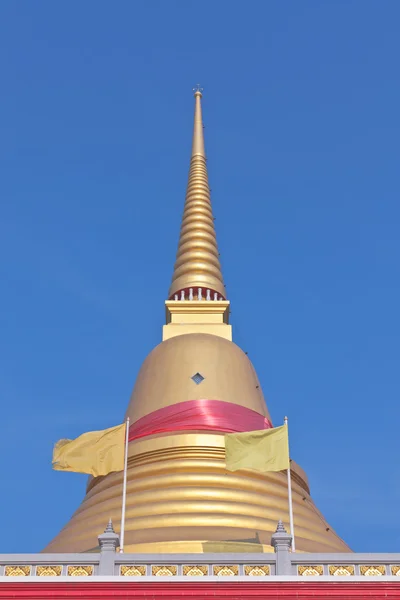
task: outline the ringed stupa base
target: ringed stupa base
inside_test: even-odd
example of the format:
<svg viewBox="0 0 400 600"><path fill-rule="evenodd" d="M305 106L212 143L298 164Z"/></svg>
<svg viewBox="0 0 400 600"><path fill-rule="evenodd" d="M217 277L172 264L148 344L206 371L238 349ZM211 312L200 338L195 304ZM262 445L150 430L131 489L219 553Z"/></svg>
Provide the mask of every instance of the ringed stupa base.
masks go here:
<svg viewBox="0 0 400 600"><path fill-rule="evenodd" d="M274 552L269 542L278 520L288 514L287 481L285 472L262 474L251 471L229 472L224 467L224 435L192 432L159 436L130 443L128 469L127 507L125 530L125 552L152 553ZM44 551L49 552L77 552L94 551L93 541L97 539L96 533L105 519L111 518L118 532L120 528L122 483L122 473L114 473L88 481L87 496L68 524ZM302 469L292 461L292 486L297 550L301 552L348 552L349 548L328 525L313 503L309 493L307 477Z"/></svg>

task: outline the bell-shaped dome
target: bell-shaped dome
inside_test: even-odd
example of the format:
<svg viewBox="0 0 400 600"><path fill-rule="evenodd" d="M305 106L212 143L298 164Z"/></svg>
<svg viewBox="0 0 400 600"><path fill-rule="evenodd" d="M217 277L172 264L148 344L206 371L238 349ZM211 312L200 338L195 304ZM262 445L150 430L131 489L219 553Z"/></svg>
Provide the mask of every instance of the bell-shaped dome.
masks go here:
<svg viewBox="0 0 400 600"><path fill-rule="evenodd" d="M207 399L219 400L243 406L263 415L270 419L255 369L247 356L236 344L221 337L209 334L193 333L174 337L160 344L148 355L139 372L126 415L132 423L144 416L166 406L190 400ZM202 383L195 383L200 379Z"/></svg>

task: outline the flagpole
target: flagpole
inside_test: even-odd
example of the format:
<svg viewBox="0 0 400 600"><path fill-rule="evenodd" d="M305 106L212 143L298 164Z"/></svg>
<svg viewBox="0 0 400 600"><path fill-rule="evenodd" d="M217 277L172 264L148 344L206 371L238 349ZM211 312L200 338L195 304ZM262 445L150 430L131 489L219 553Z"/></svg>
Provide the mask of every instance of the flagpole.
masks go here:
<svg viewBox="0 0 400 600"><path fill-rule="evenodd" d="M126 421L125 449L124 462L123 482L122 501L121 527L120 530L120 553L124 553L124 543L125 523L126 501L127 475L128 451L129 429L129 416Z"/></svg>
<svg viewBox="0 0 400 600"><path fill-rule="evenodd" d="M289 515L290 533L292 537L292 551L295 552L295 544L294 525L293 514L292 491L291 479L290 456L290 451L289 454L289 466L287 470L288 497L289 511ZM284 421L285 426L288 428L288 417L285 416ZM289 434L288 436L288 446L289 444Z"/></svg>

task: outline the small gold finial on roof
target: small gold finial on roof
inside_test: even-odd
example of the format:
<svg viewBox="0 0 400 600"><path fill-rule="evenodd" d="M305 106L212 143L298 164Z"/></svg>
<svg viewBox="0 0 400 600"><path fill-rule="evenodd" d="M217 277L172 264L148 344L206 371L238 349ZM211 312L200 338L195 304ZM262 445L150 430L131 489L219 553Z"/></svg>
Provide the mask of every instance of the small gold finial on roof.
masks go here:
<svg viewBox="0 0 400 600"><path fill-rule="evenodd" d="M179 299L188 297L190 293L205 298L225 299L225 289L220 264L209 189L204 140L201 102L202 94L202 88L198 85L193 89L195 101L194 127L191 162L177 255L169 294L169 298L173 299L175 295L179 295Z"/></svg>
<svg viewBox="0 0 400 600"><path fill-rule="evenodd" d="M195 88L193 88L195 100L195 105L194 128L192 150L192 158L195 154L199 154L205 157L205 150L203 128L202 113L201 102L203 87L202 89L198 83ZM190 180L190 174L189 176L189 182Z"/></svg>

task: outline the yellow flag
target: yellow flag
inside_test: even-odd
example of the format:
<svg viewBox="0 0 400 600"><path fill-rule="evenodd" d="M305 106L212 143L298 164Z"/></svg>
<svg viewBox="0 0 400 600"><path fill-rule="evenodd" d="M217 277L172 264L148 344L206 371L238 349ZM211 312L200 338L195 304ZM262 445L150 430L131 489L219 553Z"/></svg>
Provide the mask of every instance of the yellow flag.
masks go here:
<svg viewBox="0 0 400 600"><path fill-rule="evenodd" d="M257 431L229 434L225 435L226 465L227 470L234 471L241 469L250 469L261 472L285 470L289 468L288 428L285 425L280 427Z"/></svg>
<svg viewBox="0 0 400 600"><path fill-rule="evenodd" d="M125 445L126 423L105 430L88 432L83 434L74 440L62 439L56 443L53 452L53 467L55 470L85 473L95 476L105 475L114 471L120 471L124 469L124 449Z"/></svg>

